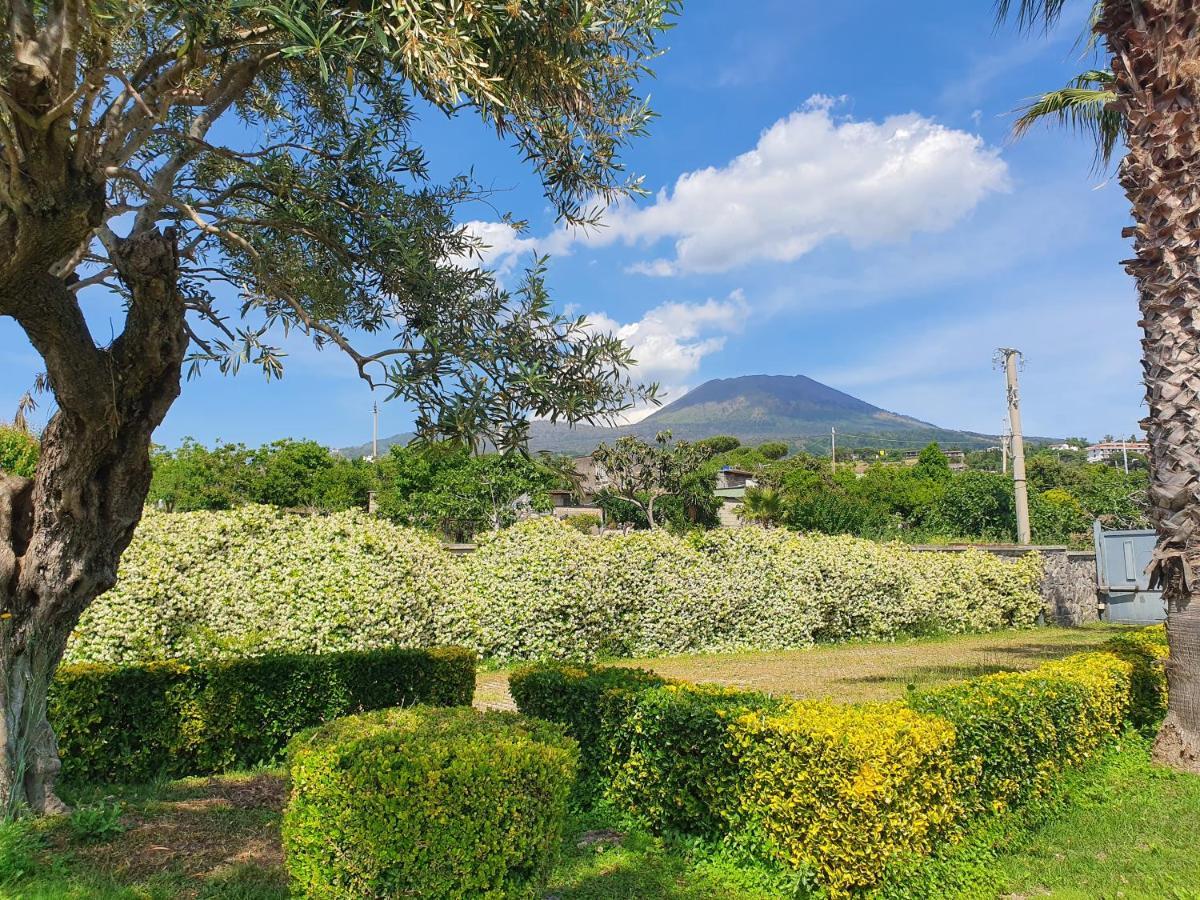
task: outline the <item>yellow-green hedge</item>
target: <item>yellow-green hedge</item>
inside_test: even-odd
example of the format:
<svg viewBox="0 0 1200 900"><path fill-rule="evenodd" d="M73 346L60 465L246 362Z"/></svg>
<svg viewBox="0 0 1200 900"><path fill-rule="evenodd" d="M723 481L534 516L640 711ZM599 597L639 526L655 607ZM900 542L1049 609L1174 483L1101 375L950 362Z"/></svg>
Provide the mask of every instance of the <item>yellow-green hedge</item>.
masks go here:
<svg viewBox="0 0 1200 900"><path fill-rule="evenodd" d="M591 775L600 783L592 793L637 814L657 829L734 840L770 858L809 873L834 897L875 886L891 864L925 856L944 841L953 840L970 819L1020 805L1043 794L1058 774L1094 753L1128 724L1146 724L1165 707L1162 632L1153 630L1118 637L1101 652L1078 654L1026 672L988 676L941 689L911 694L906 702L854 705L789 701L741 691L673 683L599 669L544 665L520 675L513 690L521 710L575 726L586 757L603 760Z"/></svg>

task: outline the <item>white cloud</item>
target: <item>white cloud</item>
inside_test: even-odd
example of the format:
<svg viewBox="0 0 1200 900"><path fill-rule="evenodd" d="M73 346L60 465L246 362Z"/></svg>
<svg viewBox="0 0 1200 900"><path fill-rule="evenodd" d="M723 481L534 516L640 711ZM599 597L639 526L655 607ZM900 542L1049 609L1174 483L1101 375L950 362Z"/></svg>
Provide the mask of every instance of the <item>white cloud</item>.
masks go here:
<svg viewBox="0 0 1200 900"><path fill-rule="evenodd" d="M460 257L454 261L461 267L479 266L492 269L501 275L507 274L512 269L519 257L537 251L540 243L537 238L524 237L513 227L505 222L493 222L478 220L473 220L463 224L466 231L480 242L478 256Z"/></svg>
<svg viewBox="0 0 1200 900"><path fill-rule="evenodd" d="M1008 189L1007 167L994 148L987 147L979 136L946 127L914 113L889 117L882 122L839 120L832 113L839 100L818 96L762 133L756 147L719 168L709 167L680 175L671 191L663 189L649 206L619 205L609 212L607 227L589 239L591 243L627 242L649 244L664 238L675 239L675 258L640 263L632 269L645 274L722 271L757 260L792 261L828 240L842 238L859 247L901 241L916 232L945 230L963 218L989 193Z"/></svg>
<svg viewBox="0 0 1200 900"><path fill-rule="evenodd" d="M587 318L596 330L614 333L631 347L636 364L631 375L639 380L660 382L660 396L666 403L684 394L705 357L722 349L729 334L740 331L747 313L746 302L741 290L735 290L725 300L709 299L701 303L667 302L648 310L638 321L623 323L602 312L588 313ZM653 406L634 411L626 417L630 421L636 421L653 411Z"/></svg>

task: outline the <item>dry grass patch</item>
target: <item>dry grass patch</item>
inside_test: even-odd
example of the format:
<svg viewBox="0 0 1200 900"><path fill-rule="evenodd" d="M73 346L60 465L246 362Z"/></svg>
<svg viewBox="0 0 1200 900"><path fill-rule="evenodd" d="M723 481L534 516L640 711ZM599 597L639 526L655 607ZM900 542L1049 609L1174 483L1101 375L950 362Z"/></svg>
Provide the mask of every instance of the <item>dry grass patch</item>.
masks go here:
<svg viewBox="0 0 1200 900"><path fill-rule="evenodd" d="M700 683L712 683L809 699L831 699L838 702L856 702L902 698L909 685L925 687L959 681L996 672L1028 670L1052 659L1096 649L1123 626L1098 625L1080 629L1046 628L951 637L910 639L887 643L838 644L791 651L694 655L617 661L613 664L648 668L664 676ZM491 671L478 675L475 704L482 708L515 709L508 691L508 671Z"/></svg>

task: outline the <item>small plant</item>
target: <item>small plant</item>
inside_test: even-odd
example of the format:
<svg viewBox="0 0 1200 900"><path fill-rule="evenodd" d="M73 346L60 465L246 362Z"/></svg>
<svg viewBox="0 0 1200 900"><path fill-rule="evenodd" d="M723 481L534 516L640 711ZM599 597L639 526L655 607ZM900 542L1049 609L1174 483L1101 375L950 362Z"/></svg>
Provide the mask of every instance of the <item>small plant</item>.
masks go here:
<svg viewBox="0 0 1200 900"><path fill-rule="evenodd" d="M69 827L73 839L80 843L98 843L111 839L125 830L120 821L123 810L120 803L107 798L97 803L77 808L70 816Z"/></svg>

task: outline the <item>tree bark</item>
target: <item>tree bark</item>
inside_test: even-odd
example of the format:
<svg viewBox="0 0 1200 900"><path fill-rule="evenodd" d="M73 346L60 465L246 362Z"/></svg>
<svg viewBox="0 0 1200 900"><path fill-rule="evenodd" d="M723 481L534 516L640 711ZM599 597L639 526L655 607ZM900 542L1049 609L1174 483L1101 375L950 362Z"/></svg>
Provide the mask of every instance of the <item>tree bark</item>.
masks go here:
<svg viewBox="0 0 1200 900"><path fill-rule="evenodd" d="M1097 26L1112 52L1118 102L1127 124L1128 153L1120 169L1120 181L1131 203L1135 226L1126 231L1133 239L1135 257L1124 264L1137 283L1141 315L1144 378L1149 415L1142 421L1151 445L1151 514L1159 535L1151 576L1162 586L1168 604L1169 710L1155 746L1156 760L1180 769L1200 772L1200 405L1200 122L1197 115L1200 72L1200 14L1191 0L1108 0Z"/></svg>
<svg viewBox="0 0 1200 900"><path fill-rule="evenodd" d="M149 450L151 435L179 393L181 369L187 343L174 233L150 231L121 242L114 260L129 297L125 329L109 348L96 348L90 338L67 285L47 272L56 259L45 255L9 267L0 282L0 309L13 314L42 355L59 408L42 434L40 459L34 478L0 480L0 792L9 813L24 805L41 814L64 810L53 789L60 764L46 709L47 691L71 631L88 604L115 583L119 560L140 519L151 476Z"/></svg>

